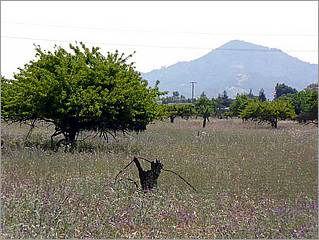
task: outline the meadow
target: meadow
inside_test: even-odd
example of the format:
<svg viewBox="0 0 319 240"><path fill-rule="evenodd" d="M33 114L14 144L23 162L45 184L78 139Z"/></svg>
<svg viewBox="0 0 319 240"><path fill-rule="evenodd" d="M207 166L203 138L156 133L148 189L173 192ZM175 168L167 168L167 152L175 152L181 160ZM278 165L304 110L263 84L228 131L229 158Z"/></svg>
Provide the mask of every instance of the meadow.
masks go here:
<svg viewBox="0 0 319 240"><path fill-rule="evenodd" d="M62 150L55 152L47 149L48 141L53 131L52 127L44 125L34 130L26 142L25 138L29 128L23 125L2 123L1 132L3 143L1 154L1 238L172 238L297 238L318 239L318 127L311 125L302 125L292 122L279 122L279 129L273 129L268 125L262 125L252 122L243 123L240 119L224 120L211 119L206 128L201 128L202 121L194 119L188 120L176 119L175 123L163 122L156 122L148 126L147 130L139 134L118 135L117 141L110 139L109 143L87 133L82 136L86 140L79 142L77 150L72 154ZM180 174L196 188L196 192L175 175L168 172L162 172L159 178L157 190L146 193L136 190L135 185L125 179L114 185L114 178L119 171L132 160L133 156L139 156L152 160L158 159L164 164L164 168L172 170ZM138 175L136 166L132 165L121 174L120 178L131 178L138 182ZM142 162L144 168L150 168L149 163Z"/></svg>

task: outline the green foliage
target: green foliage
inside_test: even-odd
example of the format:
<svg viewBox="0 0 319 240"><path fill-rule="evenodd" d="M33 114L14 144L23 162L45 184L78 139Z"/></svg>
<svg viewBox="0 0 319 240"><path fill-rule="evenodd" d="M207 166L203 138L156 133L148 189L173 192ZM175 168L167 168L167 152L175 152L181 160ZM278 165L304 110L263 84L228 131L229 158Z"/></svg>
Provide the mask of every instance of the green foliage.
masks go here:
<svg viewBox="0 0 319 240"><path fill-rule="evenodd" d="M162 97L161 100L163 104L174 103L191 103L191 99L186 99L186 97L182 95L180 95L178 91L173 91L171 96Z"/></svg>
<svg viewBox="0 0 319 240"><path fill-rule="evenodd" d="M309 85L305 88L305 91L317 91L318 93L318 83L313 83Z"/></svg>
<svg viewBox="0 0 319 240"><path fill-rule="evenodd" d="M306 121L312 121L317 120L318 122L318 92L316 91L306 91L305 98L301 105L302 113L301 111L301 116L298 117L300 117Z"/></svg>
<svg viewBox="0 0 319 240"><path fill-rule="evenodd" d="M261 101L266 101L267 100L265 95L264 90L262 87L259 93L258 99Z"/></svg>
<svg viewBox="0 0 319 240"><path fill-rule="evenodd" d="M247 95L238 95L234 101L231 104L229 108L230 112L230 116L240 116L240 113L244 110L247 105L249 101L249 99Z"/></svg>
<svg viewBox="0 0 319 240"><path fill-rule="evenodd" d="M219 94L215 101L216 102L216 106L218 109L225 108L229 107L231 103L231 99L228 96L226 91L224 90L222 95Z"/></svg>
<svg viewBox="0 0 319 240"><path fill-rule="evenodd" d="M164 104L160 106L160 109L162 109L162 116L165 118L170 118L171 122L174 122L174 120L176 117L180 117L186 119L187 119L193 115L195 114L195 109L193 104Z"/></svg>
<svg viewBox="0 0 319 240"><path fill-rule="evenodd" d="M290 102L294 107L295 111L297 115L297 119L299 122L303 122L312 121L318 120L318 92L316 91L310 90L306 90L293 94L288 94L281 97L280 98L281 100L285 100Z"/></svg>
<svg viewBox="0 0 319 240"><path fill-rule="evenodd" d="M250 119L251 120L257 120L260 122L267 122L271 124L272 126L276 128L278 120L293 119L297 116L296 115L293 105L288 101L282 100L271 101L266 101L262 102L258 100L253 100L255 101L249 101L247 105L243 111L240 114L241 117L246 120Z"/></svg>
<svg viewBox="0 0 319 240"><path fill-rule="evenodd" d="M269 111L266 113L270 116L274 117L277 119L283 120L288 119L294 119L296 116L296 114L292 105L292 104L286 101L280 100L276 100L278 101L266 102L266 107L268 103L268 110L267 108L265 109Z"/></svg>
<svg viewBox="0 0 319 240"><path fill-rule="evenodd" d="M213 102L210 100L205 96L200 96L195 102L195 108L197 115L204 117L209 117L213 112L215 108Z"/></svg>
<svg viewBox="0 0 319 240"><path fill-rule="evenodd" d="M278 82L275 88L275 95L274 99L277 99L282 96L287 94L292 93L292 94L297 93L297 90L284 84L280 84Z"/></svg>
<svg viewBox="0 0 319 240"><path fill-rule="evenodd" d="M216 109L213 101L209 100L205 95L201 95L195 102L195 106L196 114L202 117L203 117L203 127L207 126L206 125L206 121L208 120L209 122L209 117Z"/></svg>
<svg viewBox="0 0 319 240"><path fill-rule="evenodd" d="M78 133L83 130L94 130L105 134L118 131L142 131L157 115L157 105L156 100L160 93L156 84L155 88L148 87L147 81L142 79L132 63L127 63L131 55L126 57L118 52L109 53L105 56L100 53L99 48L94 47L90 49L80 42L80 46L70 44L70 53L61 47L56 47L54 52L44 51L38 45L36 49L36 61L31 61L10 81L2 81L1 97L2 107L2 118L9 121L42 120L53 123L56 127L56 135L63 134L67 142L73 143Z"/></svg>
<svg viewBox="0 0 319 240"><path fill-rule="evenodd" d="M214 110L214 115L219 118L221 118L231 116L231 114L228 110L233 100L229 98L226 91L223 91L223 94L219 94L217 98L213 98L212 101L213 106Z"/></svg>
<svg viewBox="0 0 319 240"><path fill-rule="evenodd" d="M174 97L178 98L179 96L179 92L177 91L173 91L172 95L173 93L173 97Z"/></svg>
<svg viewBox="0 0 319 240"><path fill-rule="evenodd" d="M249 97L247 98L253 99L254 97L254 95L251 88L247 96Z"/></svg>

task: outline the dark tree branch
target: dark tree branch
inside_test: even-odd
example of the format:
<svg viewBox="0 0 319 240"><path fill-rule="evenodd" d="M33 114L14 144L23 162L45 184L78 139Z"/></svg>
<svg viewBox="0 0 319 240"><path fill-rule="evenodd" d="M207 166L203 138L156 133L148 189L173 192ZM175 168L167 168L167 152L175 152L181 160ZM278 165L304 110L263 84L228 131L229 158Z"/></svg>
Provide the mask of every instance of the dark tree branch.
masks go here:
<svg viewBox="0 0 319 240"><path fill-rule="evenodd" d="M128 167L133 163L134 159L121 170L120 171L116 176L114 182L115 185L118 176Z"/></svg>
<svg viewBox="0 0 319 240"><path fill-rule="evenodd" d="M164 171L170 172L176 175L182 179L182 180L186 182L186 184L190 186L196 193L198 191L188 182L181 176L175 172L171 170L165 169L161 169Z"/></svg>
<svg viewBox="0 0 319 240"><path fill-rule="evenodd" d="M114 185L117 181L117 178L126 168L130 166L135 159L140 159L148 162L152 164L153 162L145 158L141 157L133 157L133 160L128 164L121 170L120 171L116 176L115 178ZM176 175L180 178L189 186L196 192L198 191L187 181L180 175L177 173L171 170L162 168L160 168L164 171L170 172Z"/></svg>
<svg viewBox="0 0 319 240"><path fill-rule="evenodd" d="M314 121L310 121L306 123L303 125L313 124L318 125L318 122Z"/></svg>
<svg viewBox="0 0 319 240"><path fill-rule="evenodd" d="M114 134L107 130L101 130L102 135L105 140L107 140L108 143L108 138L107 134L111 135L116 142L118 142L118 139L116 137L116 133L114 130Z"/></svg>
<svg viewBox="0 0 319 240"><path fill-rule="evenodd" d="M87 136L82 139L76 141L81 141L82 142L86 140L86 139L92 139L96 138L99 133L100 132L95 132L97 133L93 136L87 135L89 136ZM91 137L92 138L90 138L90 137Z"/></svg>
<svg viewBox="0 0 319 240"><path fill-rule="evenodd" d="M141 157L136 157L136 158L144 160L150 163L151 163L153 162L145 158Z"/></svg>
<svg viewBox="0 0 319 240"><path fill-rule="evenodd" d="M53 137L57 136L61 134L62 134L64 133L60 130L56 130L51 136L51 144L53 144Z"/></svg>
<svg viewBox="0 0 319 240"><path fill-rule="evenodd" d="M26 136L25 140L27 140L31 134L31 133L35 126L35 123L36 119L34 119L30 126L30 128Z"/></svg>
<svg viewBox="0 0 319 240"><path fill-rule="evenodd" d="M116 182L113 184L118 183L124 180L128 180L133 183L135 184L137 190L139 188L137 182L135 181L130 178L122 178L124 179L120 179Z"/></svg>

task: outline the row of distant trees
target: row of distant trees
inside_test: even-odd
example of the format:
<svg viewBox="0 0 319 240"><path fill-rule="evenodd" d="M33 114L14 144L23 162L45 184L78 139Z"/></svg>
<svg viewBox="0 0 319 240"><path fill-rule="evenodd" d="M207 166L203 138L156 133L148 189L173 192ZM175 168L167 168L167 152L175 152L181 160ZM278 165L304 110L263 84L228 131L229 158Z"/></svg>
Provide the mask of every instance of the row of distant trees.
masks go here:
<svg viewBox="0 0 319 240"><path fill-rule="evenodd" d="M173 91L171 96L166 96L161 98L161 102L164 104L181 103L192 103L194 100L195 99L187 98L183 95L180 95L178 91ZM224 90L222 94L218 94L218 96L215 100L219 105L225 107L229 107L230 104L233 99L229 98L226 90ZM266 96L262 87L259 92L258 98L262 101L264 101L266 100ZM250 89L249 93L246 95L250 98L251 98L255 97L252 91L252 89ZM205 92L202 92L200 96L206 96Z"/></svg>
<svg viewBox="0 0 319 240"><path fill-rule="evenodd" d="M235 99L232 99L227 96L227 92L225 91L216 98L209 99L203 92L194 102L190 101L182 103L177 102L162 105L162 116L169 117L172 123L176 117L181 117L187 120L190 116L203 117L203 127L205 127L209 117L225 118L234 117L239 117L246 121L250 120L269 123L272 127L277 128L278 124L278 120L290 119L305 123L309 122L317 124L318 122L318 84L312 84L303 90L299 92L295 89L282 83L278 83L275 87L275 93L274 100L272 101L267 100L263 90L261 89L258 96L254 96L251 91L247 94L237 95ZM175 92L175 99L178 95Z"/></svg>
<svg viewBox="0 0 319 240"><path fill-rule="evenodd" d="M107 139L109 135L115 136L117 132L133 131L138 132L145 130L148 124L156 119L170 118L171 123L177 117L187 118L194 116L203 118L203 127L205 127L210 117L240 117L244 120L253 120L270 123L276 128L278 119L296 119L301 122L317 122L318 106L317 101L318 97L317 84L299 92L283 84L277 84L275 101L267 101L262 89L258 96L253 96L252 92L246 95L239 95L234 99L230 99L225 91L216 98L209 99L204 93L196 100L187 99L175 91L171 97L160 98L164 93L157 88L159 82L153 87L149 87L147 83L136 70L134 64L129 61L131 55L126 56L117 51L103 55L97 47L87 48L84 43L74 45L70 44L68 50L61 47L56 46L53 52L42 50L40 46L36 46L36 58L28 63L16 73L12 79L7 79L1 76L1 120L9 122L17 122L30 124L32 129L39 122L47 122L56 126L51 138L51 143L56 146L62 145L74 147L81 131L95 131Z"/></svg>

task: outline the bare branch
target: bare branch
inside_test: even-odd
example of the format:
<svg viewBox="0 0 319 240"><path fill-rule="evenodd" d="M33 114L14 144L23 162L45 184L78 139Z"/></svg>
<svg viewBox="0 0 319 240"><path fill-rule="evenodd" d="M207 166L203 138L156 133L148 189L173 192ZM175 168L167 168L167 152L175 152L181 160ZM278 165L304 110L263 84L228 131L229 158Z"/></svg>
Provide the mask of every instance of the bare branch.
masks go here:
<svg viewBox="0 0 319 240"><path fill-rule="evenodd" d="M318 125L318 122L314 121L310 121L304 124L305 125L311 124Z"/></svg>
<svg viewBox="0 0 319 240"><path fill-rule="evenodd" d="M145 158L141 157L136 157L136 158L144 160L150 163L151 163L153 162Z"/></svg>
<svg viewBox="0 0 319 240"><path fill-rule="evenodd" d="M53 144L53 137L57 136L63 133L61 130L56 130L51 136L51 144Z"/></svg>
<svg viewBox="0 0 319 240"><path fill-rule="evenodd" d="M25 140L29 139L28 138L31 134L31 133L35 126L35 123L36 119L34 119L30 126L30 128L26 136Z"/></svg>
<svg viewBox="0 0 319 240"><path fill-rule="evenodd" d="M180 175L177 173L171 170L162 168L163 172L164 171L170 172L176 175L180 178L189 186L196 192L198 191L186 180ZM115 185L118 176L129 166L131 165L134 160L135 157L133 157L133 160L128 164L116 175L114 183ZM147 162L151 163L153 162L145 158L141 157L136 157L136 158L147 161Z"/></svg>
<svg viewBox="0 0 319 240"><path fill-rule="evenodd" d="M94 139L96 137L98 137L96 136L100 133L99 132L95 132L97 133L93 136L87 135L89 136L87 136L82 139L76 141L85 141L86 139ZM92 138L90 138L90 137L91 137Z"/></svg>
<svg viewBox="0 0 319 240"><path fill-rule="evenodd" d="M181 176L177 173L171 170L167 169L162 168L164 169L161 170L170 172L176 175L182 179L184 181L195 191L197 191L194 187ZM153 162L145 158L141 157L136 157L138 158L146 161L150 163L151 163Z"/></svg>
<svg viewBox="0 0 319 240"><path fill-rule="evenodd" d="M165 169L161 169L164 171L170 172L176 175L181 178L181 179L187 183L187 185L188 185L196 192L198 191L188 182L181 176L175 172L171 170Z"/></svg>
<svg viewBox="0 0 319 240"><path fill-rule="evenodd" d="M134 160L134 159L121 170L120 171L116 176L114 182L115 185L117 178L125 169L131 165Z"/></svg>
<svg viewBox="0 0 319 240"><path fill-rule="evenodd" d="M113 135L110 131L105 130L106 134L110 134L117 143L118 141L118 139L116 138L116 134L115 130Z"/></svg>
<svg viewBox="0 0 319 240"><path fill-rule="evenodd" d="M139 188L137 182L133 180L130 178L124 178L122 179L121 179L114 183L114 184L117 183L118 183L124 180L129 180L129 181L134 183L137 189Z"/></svg>

